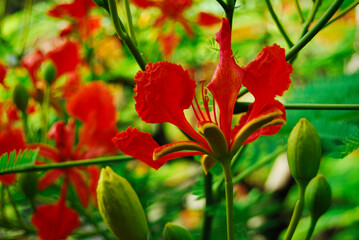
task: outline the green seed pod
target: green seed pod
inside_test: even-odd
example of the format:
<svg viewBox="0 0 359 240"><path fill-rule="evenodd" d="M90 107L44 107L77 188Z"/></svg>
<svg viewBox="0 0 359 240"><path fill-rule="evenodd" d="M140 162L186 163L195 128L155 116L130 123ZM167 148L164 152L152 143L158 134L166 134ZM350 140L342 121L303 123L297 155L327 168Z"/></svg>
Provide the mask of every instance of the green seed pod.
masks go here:
<svg viewBox="0 0 359 240"><path fill-rule="evenodd" d="M13 93L13 100L17 108L24 113L26 112L26 108L28 104L29 96L29 95L26 89L20 84L19 84L14 88Z"/></svg>
<svg viewBox="0 0 359 240"><path fill-rule="evenodd" d="M164 239L167 240L190 240L192 239L188 231L184 228L178 225L169 222L165 225L164 234Z"/></svg>
<svg viewBox="0 0 359 240"><path fill-rule="evenodd" d="M42 63L41 70L41 74L43 78L47 83L49 85L51 85L55 79L56 77L56 69L52 61L49 60Z"/></svg>
<svg viewBox="0 0 359 240"><path fill-rule="evenodd" d="M319 175L312 179L308 185L305 194L305 203L307 208L310 213L312 218L317 220L321 216L328 210L331 204L331 189L328 183L323 175L319 174Z"/></svg>
<svg viewBox="0 0 359 240"><path fill-rule="evenodd" d="M36 172L27 172L25 173L21 173L18 178L18 182L21 190L28 199L32 200L36 196L38 187L38 176Z"/></svg>
<svg viewBox="0 0 359 240"><path fill-rule="evenodd" d="M305 188L311 179L315 177L318 171L320 162L321 154L321 145L320 138L318 133L314 127L309 121L302 117L293 129L289 137L288 142L288 147L287 151L289 168L291 173L297 184L304 188Z"/></svg>
<svg viewBox="0 0 359 240"><path fill-rule="evenodd" d="M137 195L127 180L115 173L109 166L101 170L100 178L98 184L97 189L98 207L106 225L119 240L144 240L148 239L149 231L147 222L144 211Z"/></svg>

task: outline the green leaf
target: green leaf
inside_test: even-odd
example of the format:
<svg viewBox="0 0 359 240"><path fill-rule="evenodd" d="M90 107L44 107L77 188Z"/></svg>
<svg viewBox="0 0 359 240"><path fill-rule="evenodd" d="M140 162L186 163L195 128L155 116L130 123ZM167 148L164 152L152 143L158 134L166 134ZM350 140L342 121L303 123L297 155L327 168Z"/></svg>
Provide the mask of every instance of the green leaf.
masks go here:
<svg viewBox="0 0 359 240"><path fill-rule="evenodd" d="M37 159L39 150L37 148L36 150L30 149L26 149L24 150L19 150L17 154L16 155L16 150L12 151L10 154L6 153L2 154L0 158L0 175L24 167L35 166L35 160Z"/></svg>
<svg viewBox="0 0 359 240"><path fill-rule="evenodd" d="M343 144L337 147L337 151L334 152L330 155L331 157L340 159L345 157L359 148L359 132L358 130L355 134L349 137L343 141Z"/></svg>

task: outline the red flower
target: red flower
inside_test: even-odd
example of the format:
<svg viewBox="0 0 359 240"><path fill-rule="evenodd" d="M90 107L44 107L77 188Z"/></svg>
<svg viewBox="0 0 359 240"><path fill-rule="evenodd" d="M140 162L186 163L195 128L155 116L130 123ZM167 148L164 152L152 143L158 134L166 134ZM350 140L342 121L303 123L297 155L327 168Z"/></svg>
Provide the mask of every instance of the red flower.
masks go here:
<svg viewBox="0 0 359 240"><path fill-rule="evenodd" d="M4 82L7 71L7 70L5 66L1 64L1 61L0 63L0 83L5 89L9 89L8 88L5 84Z"/></svg>
<svg viewBox="0 0 359 240"><path fill-rule="evenodd" d="M53 204L42 205L38 207L36 211L33 215L31 220L36 227L38 231L38 235L41 239L46 240L60 240L65 239L77 228L81 225L79 217L76 211L66 206L65 199L65 194L62 193L60 198L57 203Z"/></svg>
<svg viewBox="0 0 359 240"><path fill-rule="evenodd" d="M72 118L67 125L61 121L54 123L47 136L55 141L56 149L46 144L29 144L28 148L39 148L39 155L52 160L52 161L57 162L76 161L78 160L96 157L104 154L104 149L89 148L84 151L83 146L78 145L74 148L75 136L75 122ZM95 196L91 191L95 191L92 182L90 186L87 182L87 180L90 176L97 177L93 173L94 171L92 167L90 175L86 167L73 167L75 168L59 169L48 170L39 181L39 189L40 191L50 186L58 179L62 176L65 176L65 184L68 180L74 186L80 201L86 208L88 206L90 193ZM98 180L98 175L96 180Z"/></svg>
<svg viewBox="0 0 359 240"><path fill-rule="evenodd" d="M188 155L206 155L215 160L221 161L225 158L231 159L238 150L242 144L253 141L261 135L275 134L286 121L284 106L273 98L277 95L281 95L289 87L292 68L290 64L286 62L284 49L275 44L263 49L256 59L243 68L239 67L234 60L231 45L231 31L228 19L223 19L223 26L215 38L220 46L219 62L207 90L202 81L202 108L198 102L195 93L196 83L181 66L167 62L149 63L146 67L146 71L139 71L135 77L136 84L135 89L136 110L140 118L147 123L159 123L166 122L174 124L196 141L178 142L160 146L156 143L148 133L140 132L130 127L125 131L118 133L113 140L116 146L124 153L134 157L157 169L170 159ZM234 106L242 83L255 96L255 102L251 104L248 111L241 119L238 126L232 128L232 122ZM186 118L184 110L191 107L197 120L198 132L192 127ZM210 105L209 92L214 97Z"/></svg>
<svg viewBox="0 0 359 240"><path fill-rule="evenodd" d="M116 150L113 145L111 139L116 133L116 109L113 97L106 84L99 81L97 82L92 82L83 87L72 96L68 101L66 105L66 109L68 113L78 119L84 124L80 132L81 138L80 145L86 145L90 147L103 147L107 153L115 153Z"/></svg>
<svg viewBox="0 0 359 240"><path fill-rule="evenodd" d="M193 0L161 0L157 1L153 0L132 0L135 5L140 8L148 8L153 7L161 9L161 16L156 19L154 26L160 27L163 29L166 21L170 20L174 22L180 23L186 32L188 36L193 36L194 32L193 28L189 25L188 20L184 17L184 12L190 8L193 4ZM162 40L167 37L167 38L171 37L174 41L174 28L170 34L165 34L163 30L160 36L160 44L163 51L162 51L165 57L169 57L169 53L172 53L175 48L180 40L180 36L176 36L176 44L174 43L171 44ZM220 22L220 18L213 16L215 15L204 13L200 13L199 18L201 19L197 23L203 26L211 26Z"/></svg>

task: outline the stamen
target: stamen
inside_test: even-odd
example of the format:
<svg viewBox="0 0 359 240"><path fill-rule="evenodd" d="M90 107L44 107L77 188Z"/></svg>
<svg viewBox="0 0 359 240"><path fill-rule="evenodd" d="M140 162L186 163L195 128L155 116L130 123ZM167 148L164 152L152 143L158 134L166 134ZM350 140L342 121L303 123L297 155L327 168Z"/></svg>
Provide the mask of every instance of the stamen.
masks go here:
<svg viewBox="0 0 359 240"><path fill-rule="evenodd" d="M202 97L203 103L206 113L208 120L212 122L212 120L210 114L208 103L209 103L208 91L206 87L205 89L204 82L205 84L205 80L201 80L200 82L202 83Z"/></svg>
<svg viewBox="0 0 359 240"><path fill-rule="evenodd" d="M216 113L216 109L215 105L216 106L214 97L212 102L213 108L213 112L216 125L218 126L218 123Z"/></svg>
<svg viewBox="0 0 359 240"><path fill-rule="evenodd" d="M196 95L195 93L194 98L195 102L198 110L202 117L203 121L207 118L204 117L204 115L197 100Z"/></svg>
<svg viewBox="0 0 359 240"><path fill-rule="evenodd" d="M204 121L202 120L201 120L193 104L193 102L191 105L196 118L198 122Z"/></svg>

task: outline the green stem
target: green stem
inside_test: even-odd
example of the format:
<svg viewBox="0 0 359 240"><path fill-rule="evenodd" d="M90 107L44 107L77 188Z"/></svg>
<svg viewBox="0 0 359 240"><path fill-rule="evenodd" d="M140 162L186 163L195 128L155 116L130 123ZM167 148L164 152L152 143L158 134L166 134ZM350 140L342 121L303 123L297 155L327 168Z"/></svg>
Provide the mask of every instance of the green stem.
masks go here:
<svg viewBox="0 0 359 240"><path fill-rule="evenodd" d="M302 11L300 7L299 2L298 0L295 0L295 5L298 13L299 19L300 17L300 22L303 23L304 23L305 20L304 19Z"/></svg>
<svg viewBox="0 0 359 240"><path fill-rule="evenodd" d="M139 50L135 45L131 38L128 35L125 28L124 28L122 23L118 16L116 3L115 0L108 0L108 3L111 17L117 34L125 43L131 52L141 69L141 70L145 71L146 62L145 61L142 55Z"/></svg>
<svg viewBox="0 0 359 240"><path fill-rule="evenodd" d="M42 143L46 143L46 137L48 129L48 119L50 100L50 87L47 83L44 90L44 96L42 104L41 114L42 120L42 130L41 141Z"/></svg>
<svg viewBox="0 0 359 240"><path fill-rule="evenodd" d="M225 186L226 206L226 213L227 233L227 240L234 240L234 236L233 217L233 186L231 168L230 160L228 159L224 159L222 167L223 167L225 182Z"/></svg>
<svg viewBox="0 0 359 240"><path fill-rule="evenodd" d="M310 240L312 235L313 235L314 230L317 222L317 219L315 219L311 218L310 225L310 226L308 230L306 235L305 240Z"/></svg>
<svg viewBox="0 0 359 240"><path fill-rule="evenodd" d="M338 13L337 16L330 20L325 26L326 27L330 25L330 24L334 22L338 19L342 17L347 13L357 6L359 4L359 0L357 0L355 1L347 7Z"/></svg>
<svg viewBox="0 0 359 240"><path fill-rule="evenodd" d="M23 33L22 44L22 48L20 52L20 56L22 56L25 50L26 46L27 39L30 27L30 23L32 10L32 0L25 0L24 11L25 17L24 19L23 30L24 28Z"/></svg>
<svg viewBox="0 0 359 240"><path fill-rule="evenodd" d="M291 48L287 51L286 56L286 60L288 61L289 60L299 52L303 47L307 45L312 38L321 30L335 13L341 5L342 4L344 0L335 0L332 4L324 14L313 27Z"/></svg>
<svg viewBox="0 0 359 240"><path fill-rule="evenodd" d="M27 143L31 142L30 139L31 139L29 135L28 122L28 117L26 112L21 112L21 114L23 126L25 138Z"/></svg>
<svg viewBox="0 0 359 240"><path fill-rule="evenodd" d="M274 10L270 1L271 0L265 0L266 4L271 16L275 23L278 29L284 38L289 48L293 46L293 42L290 39L281 23L278 18Z"/></svg>
<svg viewBox="0 0 359 240"><path fill-rule="evenodd" d="M304 207L304 195L305 187L303 187L300 185L298 185L299 189L298 199L297 200L292 217L288 228L284 238L283 240L291 240L295 230L298 224L302 214Z"/></svg>
<svg viewBox="0 0 359 240"><path fill-rule="evenodd" d="M132 20L132 16L130 7L129 0L124 0L125 5L126 15L128 23L129 31L130 29L130 34L131 38L135 45L137 45L136 36L135 38L135 33Z"/></svg>
<svg viewBox="0 0 359 240"><path fill-rule="evenodd" d="M213 205L213 201L212 178L213 178L211 173L210 172L206 175L205 176L205 181L204 186L206 203L205 207L204 220L202 232L202 240L210 240L212 221L213 219L212 214L209 214L208 209L209 208Z"/></svg>
<svg viewBox="0 0 359 240"><path fill-rule="evenodd" d="M222 0L216 0L221 6L224 10L226 13L228 11L228 7L226 3Z"/></svg>
<svg viewBox="0 0 359 240"><path fill-rule="evenodd" d="M51 169L66 168L80 166L85 166L95 164L107 164L117 162L132 160L133 158L128 156L122 155L117 155L119 156L114 156L97 158L81 160L74 161L70 161L59 163L54 163L41 165L29 166L20 167L16 169L12 169L7 171L0 172L0 175L11 173L27 172L38 171L42 171Z"/></svg>
<svg viewBox="0 0 359 240"><path fill-rule="evenodd" d="M312 8L310 13L308 17L303 26L302 31L300 35L300 38L302 38L308 31L310 25L313 21L317 12L318 9L322 2L322 0L315 0L314 5Z"/></svg>
<svg viewBox="0 0 359 240"><path fill-rule="evenodd" d="M235 4L235 0L227 0L227 6L228 8L226 12L226 16L228 19L231 27L232 29L233 17L234 10Z"/></svg>
<svg viewBox="0 0 359 240"><path fill-rule="evenodd" d="M20 227L24 226L24 222L23 222L20 214L15 203L10 191L8 187L4 188L7 190L8 196L11 204L14 210L17 220L18 223Z"/></svg>
<svg viewBox="0 0 359 240"><path fill-rule="evenodd" d="M257 170L266 164L271 161L286 150L286 146L280 146L272 153L266 156L259 161L244 170L239 174L237 176L233 177L233 183L237 183L241 181L250 174Z"/></svg>

